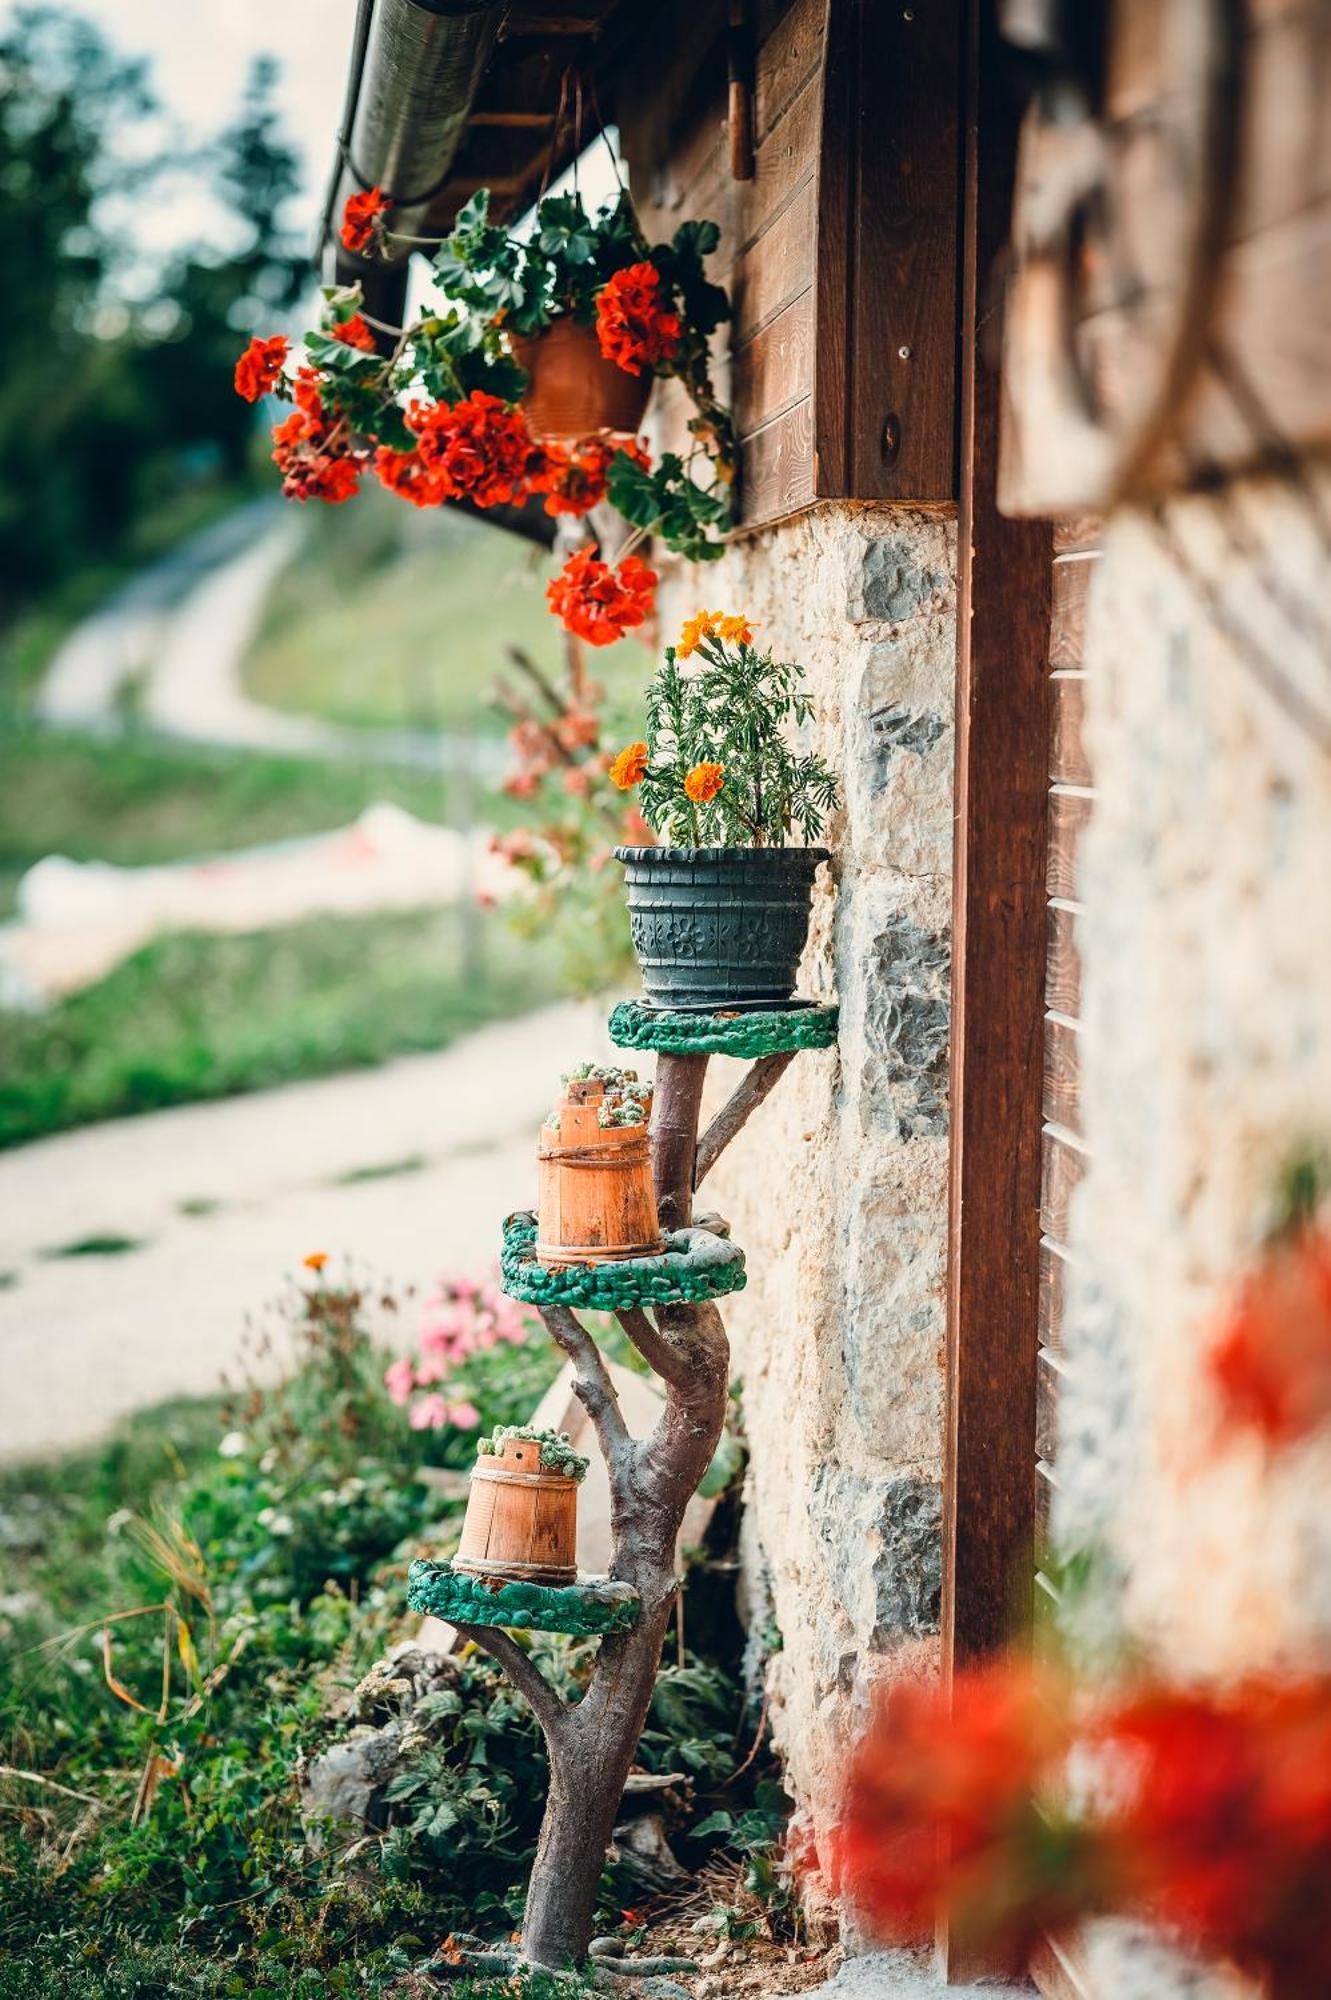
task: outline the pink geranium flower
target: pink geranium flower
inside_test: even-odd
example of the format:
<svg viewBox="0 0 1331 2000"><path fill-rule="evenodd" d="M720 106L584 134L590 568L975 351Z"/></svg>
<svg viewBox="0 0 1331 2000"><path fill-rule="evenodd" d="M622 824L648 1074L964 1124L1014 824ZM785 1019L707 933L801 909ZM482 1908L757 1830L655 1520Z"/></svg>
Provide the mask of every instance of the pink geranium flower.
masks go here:
<svg viewBox="0 0 1331 2000"><path fill-rule="evenodd" d="M418 1400L411 1410L409 1422L412 1430L435 1429L443 1428L448 1422L448 1405L444 1397L436 1392Z"/></svg>
<svg viewBox="0 0 1331 2000"><path fill-rule="evenodd" d="M403 1356L389 1366L384 1375L384 1382L390 1397L395 1405L404 1406L409 1399L415 1384L415 1375L413 1365L410 1359Z"/></svg>

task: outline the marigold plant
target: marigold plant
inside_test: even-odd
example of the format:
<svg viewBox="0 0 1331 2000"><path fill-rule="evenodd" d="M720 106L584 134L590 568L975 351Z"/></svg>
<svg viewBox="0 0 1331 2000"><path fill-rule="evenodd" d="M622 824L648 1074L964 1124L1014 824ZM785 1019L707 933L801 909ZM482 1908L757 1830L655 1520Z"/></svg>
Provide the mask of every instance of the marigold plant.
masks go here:
<svg viewBox="0 0 1331 2000"><path fill-rule="evenodd" d="M814 711L802 688L803 668L753 646L751 625L744 616L704 612L688 620L647 692L647 739L622 751L610 770L616 784L639 783L642 814L664 842L675 845L782 846L796 830L806 842L816 840L840 796L836 778L821 756L791 748L786 732L810 724ZM687 672L680 662L697 657Z"/></svg>

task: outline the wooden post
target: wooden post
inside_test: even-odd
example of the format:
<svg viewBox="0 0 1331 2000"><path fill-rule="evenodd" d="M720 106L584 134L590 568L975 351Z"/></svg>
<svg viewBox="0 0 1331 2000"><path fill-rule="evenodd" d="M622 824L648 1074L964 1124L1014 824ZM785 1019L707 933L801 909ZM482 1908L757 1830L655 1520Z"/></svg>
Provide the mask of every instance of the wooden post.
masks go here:
<svg viewBox="0 0 1331 2000"><path fill-rule="evenodd" d="M961 352L961 436L951 1088L951 1142L944 1521L943 1660L945 1677L991 1653L1028 1623L1033 1589L1034 1485L1048 749L1047 658L1052 548L1048 524L1004 519L995 506L1001 381L986 323L994 308L990 286L1007 237L1014 172L1018 104L1008 95L991 0L969 0L964 156ZM939 1956L950 1981L973 1974L944 1934Z"/></svg>

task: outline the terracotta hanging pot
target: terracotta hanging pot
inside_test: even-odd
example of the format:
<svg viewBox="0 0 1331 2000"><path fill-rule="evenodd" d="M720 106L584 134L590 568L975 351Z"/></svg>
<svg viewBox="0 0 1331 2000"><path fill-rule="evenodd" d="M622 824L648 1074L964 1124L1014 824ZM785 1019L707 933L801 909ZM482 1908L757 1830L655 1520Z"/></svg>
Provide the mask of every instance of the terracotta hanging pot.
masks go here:
<svg viewBox="0 0 1331 2000"><path fill-rule="evenodd" d="M542 1468L542 1443L532 1438L510 1436L495 1440L492 1453L479 1455L472 1472L467 1509L454 1568L471 1574L503 1580L560 1584L576 1581L577 1478Z"/></svg>
<svg viewBox="0 0 1331 2000"><path fill-rule="evenodd" d="M584 327L569 315L561 315L536 335L509 334L513 356L531 379L520 404L535 440L568 446L602 433L635 435L644 415L654 379L648 369L635 376L601 354L595 328Z"/></svg>
<svg viewBox="0 0 1331 2000"><path fill-rule="evenodd" d="M571 1078L554 1119L541 1128L539 1152L539 1202L536 1262L555 1265L595 1264L658 1254L665 1248L658 1219L648 1140L649 1092L627 1101L600 1077ZM603 1123L608 1106L616 1118L630 1117L632 1122Z"/></svg>

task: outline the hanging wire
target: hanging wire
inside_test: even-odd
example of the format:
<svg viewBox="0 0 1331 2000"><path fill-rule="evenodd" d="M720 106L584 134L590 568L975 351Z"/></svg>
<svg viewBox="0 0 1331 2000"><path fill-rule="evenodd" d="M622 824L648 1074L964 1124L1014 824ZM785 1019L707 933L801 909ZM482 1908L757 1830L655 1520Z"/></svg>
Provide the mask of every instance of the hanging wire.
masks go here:
<svg viewBox="0 0 1331 2000"><path fill-rule="evenodd" d="M628 195L628 189L622 177L617 147L611 143L606 123L600 108L597 96L594 77L588 77L588 94L593 116L596 121L600 135L609 155L615 180L621 195Z"/></svg>

